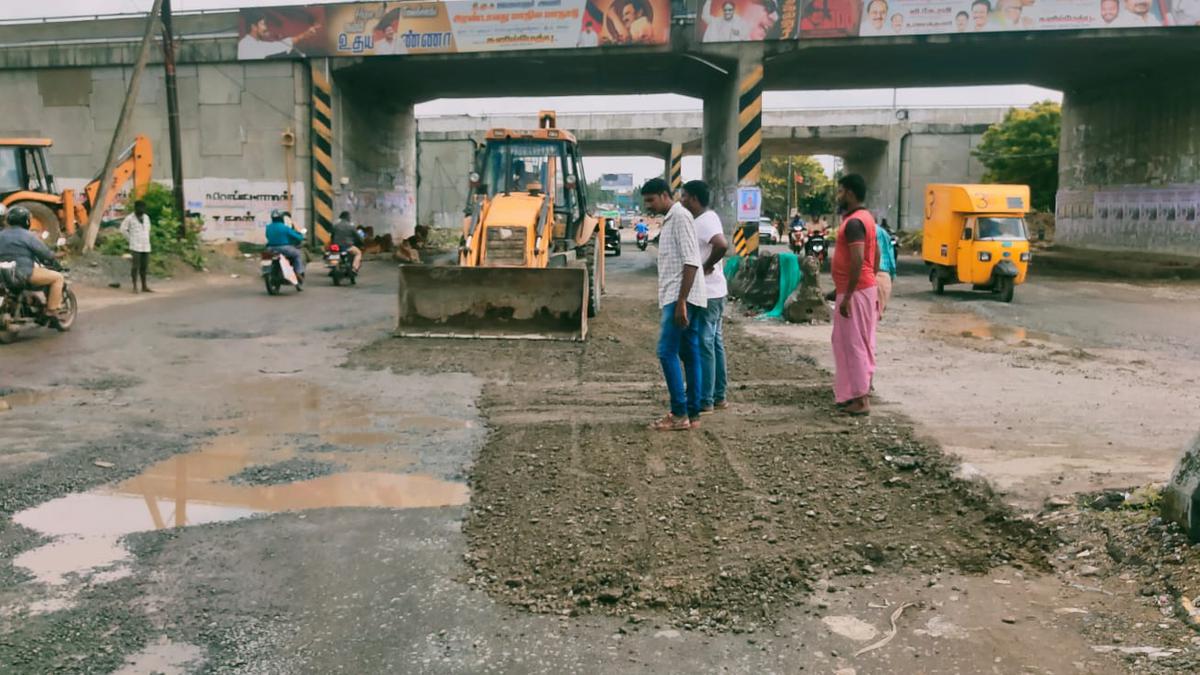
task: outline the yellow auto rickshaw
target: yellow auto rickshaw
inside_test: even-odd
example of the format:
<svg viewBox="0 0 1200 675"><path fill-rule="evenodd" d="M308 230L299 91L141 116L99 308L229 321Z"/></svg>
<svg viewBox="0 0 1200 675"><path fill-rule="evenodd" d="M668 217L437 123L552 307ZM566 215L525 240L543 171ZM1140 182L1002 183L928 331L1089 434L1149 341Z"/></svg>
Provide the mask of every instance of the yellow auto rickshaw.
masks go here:
<svg viewBox="0 0 1200 675"><path fill-rule="evenodd" d="M1030 246L1024 215L1029 212L1030 192L1028 185L1006 185L929 184L926 191L923 243L923 257L929 269L929 277L935 293L942 294L946 285L959 283L972 285L974 289L996 292L1003 302L1011 302L1015 286L1024 283L1031 258Z"/></svg>

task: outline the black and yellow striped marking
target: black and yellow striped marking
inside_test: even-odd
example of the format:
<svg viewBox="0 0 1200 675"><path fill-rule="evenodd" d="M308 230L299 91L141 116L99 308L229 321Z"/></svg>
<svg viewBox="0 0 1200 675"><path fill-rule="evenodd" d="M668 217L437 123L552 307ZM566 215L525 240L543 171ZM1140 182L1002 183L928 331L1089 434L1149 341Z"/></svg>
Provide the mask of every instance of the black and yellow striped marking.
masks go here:
<svg viewBox="0 0 1200 675"><path fill-rule="evenodd" d="M742 78L739 88L738 109L738 164L737 173L739 186L750 186L757 185L761 173L762 117L762 93L763 67L760 65L755 67Z"/></svg>
<svg viewBox="0 0 1200 675"><path fill-rule="evenodd" d="M759 245L758 223L741 223L734 232L733 237L734 248L737 255L744 257L748 256L757 252Z"/></svg>
<svg viewBox="0 0 1200 675"><path fill-rule="evenodd" d="M310 60L310 69L312 84L311 132L312 156L312 186L315 235L322 244L328 244L333 223L333 172L332 149L332 89L330 80L324 69L326 63L322 60Z"/></svg>
<svg viewBox="0 0 1200 675"><path fill-rule="evenodd" d="M682 185L682 176L681 172L682 156L682 145L674 144L671 149L669 176L669 184L673 194L678 192Z"/></svg>

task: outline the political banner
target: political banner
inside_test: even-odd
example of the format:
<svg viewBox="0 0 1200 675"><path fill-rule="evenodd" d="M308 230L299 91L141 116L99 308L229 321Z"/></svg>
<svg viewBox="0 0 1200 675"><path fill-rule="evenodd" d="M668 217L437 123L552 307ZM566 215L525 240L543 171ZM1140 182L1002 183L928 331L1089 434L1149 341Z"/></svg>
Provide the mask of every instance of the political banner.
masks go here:
<svg viewBox="0 0 1200 675"><path fill-rule="evenodd" d="M241 9L237 58L244 60L317 56L384 56L429 53L478 52L530 49L565 49L621 45L667 45L670 31L670 0L498 0L494 2L444 1L373 2Z"/></svg>
<svg viewBox="0 0 1200 675"><path fill-rule="evenodd" d="M1181 16L1189 16L1188 4L1199 0L863 0L857 36L865 37L1016 31L1117 28L1147 28L1174 25L1172 1L1179 3Z"/></svg>
<svg viewBox="0 0 1200 675"><path fill-rule="evenodd" d="M633 189L633 175L629 173L606 173L601 176L601 189L612 192L631 192Z"/></svg>
<svg viewBox="0 0 1200 675"><path fill-rule="evenodd" d="M762 198L761 188L750 186L743 186L737 188L737 220L740 222L749 222L756 221L761 218Z"/></svg>
<svg viewBox="0 0 1200 675"><path fill-rule="evenodd" d="M800 0L701 0L696 20L697 40L707 43L736 42L793 39L798 35Z"/></svg>
<svg viewBox="0 0 1200 675"><path fill-rule="evenodd" d="M854 36L858 34L862 8L861 0L804 0L799 29L800 38L821 38Z"/></svg>

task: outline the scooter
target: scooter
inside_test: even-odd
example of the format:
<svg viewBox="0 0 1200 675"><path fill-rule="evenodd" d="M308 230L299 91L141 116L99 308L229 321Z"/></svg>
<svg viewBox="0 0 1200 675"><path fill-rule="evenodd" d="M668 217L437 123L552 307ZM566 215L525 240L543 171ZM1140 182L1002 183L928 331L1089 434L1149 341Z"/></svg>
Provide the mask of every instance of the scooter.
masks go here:
<svg viewBox="0 0 1200 675"><path fill-rule="evenodd" d="M819 231L814 231L809 235L805 241L804 246L805 255L813 257L817 259L819 265L824 265L826 259L828 255L828 246L823 232Z"/></svg>
<svg viewBox="0 0 1200 675"><path fill-rule="evenodd" d="M57 269L64 274L62 309L55 322L46 312L48 288L32 286L17 280L15 262L0 262L0 344L9 344L16 340L20 331L35 326L52 326L61 333L72 329L78 310L77 299L70 286L69 269L61 266ZM65 239L59 238L58 247L65 245Z"/></svg>
<svg viewBox="0 0 1200 675"><path fill-rule="evenodd" d="M789 244L791 251L795 254L799 254L804 248L804 243L806 232L805 228L802 225L792 226L789 237Z"/></svg>
<svg viewBox="0 0 1200 675"><path fill-rule="evenodd" d="M353 254L349 251L341 251L339 244L331 244L326 254L325 259L333 285L338 286L344 278L352 285L356 285L357 272L353 268Z"/></svg>
<svg viewBox="0 0 1200 675"><path fill-rule="evenodd" d="M644 251L646 250L648 245L649 239L647 232L636 232L636 245L639 250Z"/></svg>

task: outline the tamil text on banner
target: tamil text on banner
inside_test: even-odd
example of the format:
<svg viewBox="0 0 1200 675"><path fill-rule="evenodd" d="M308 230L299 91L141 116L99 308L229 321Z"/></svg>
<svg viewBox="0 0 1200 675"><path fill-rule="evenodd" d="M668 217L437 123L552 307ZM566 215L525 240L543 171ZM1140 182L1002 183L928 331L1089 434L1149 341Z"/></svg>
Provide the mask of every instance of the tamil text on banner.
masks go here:
<svg viewBox="0 0 1200 675"><path fill-rule="evenodd" d="M670 0L516 0L485 3L453 0L446 2L377 2L334 4L311 7L277 7L242 9L238 53L239 59L300 58L307 56L381 56L430 53L476 52L528 49L560 49L614 45L660 45L670 42Z"/></svg>
<svg viewBox="0 0 1200 675"><path fill-rule="evenodd" d="M702 42L736 42L793 39L797 36L799 21L799 6L802 0L699 0L700 4L696 22L697 38Z"/></svg>
<svg viewBox="0 0 1200 675"><path fill-rule="evenodd" d="M1147 28L1173 25L1171 0L863 0L858 32L859 37L870 37L959 33L1116 28Z"/></svg>
<svg viewBox="0 0 1200 675"><path fill-rule="evenodd" d="M607 173L601 175L601 188L606 191L622 193L632 192L633 188L633 175L628 173Z"/></svg>

